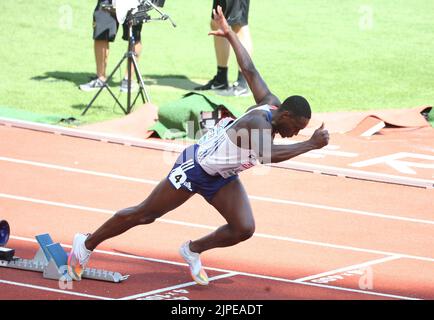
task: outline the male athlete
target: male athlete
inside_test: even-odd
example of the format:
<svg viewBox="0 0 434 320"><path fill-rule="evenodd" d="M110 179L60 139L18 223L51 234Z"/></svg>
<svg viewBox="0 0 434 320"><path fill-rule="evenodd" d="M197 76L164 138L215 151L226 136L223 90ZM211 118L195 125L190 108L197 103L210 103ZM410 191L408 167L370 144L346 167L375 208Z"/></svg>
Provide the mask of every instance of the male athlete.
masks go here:
<svg viewBox="0 0 434 320"><path fill-rule="evenodd" d="M328 144L329 136L323 125L317 129L309 140L291 145L275 145L272 140L277 132L283 137L291 137L307 126L311 116L310 106L306 100L299 96L289 97L281 104L278 98L271 93L256 69L249 55L229 26L220 6L214 13L214 19L220 28L208 34L226 38L233 48L239 64L257 103L255 107L250 108L246 114L237 119L225 118L195 144L186 148L177 160L172 170L166 178L162 180L142 203L119 211L92 234L75 234L73 247L68 259L68 272L73 279L80 280L91 253L99 244L107 239L117 236L138 225L149 224L165 214L181 205L196 193L202 195L225 219L227 223L202 238L184 243L180 248L180 254L189 265L192 277L200 285L208 285L208 277L201 264L200 255L204 251L219 247L232 246L251 237L255 229L255 223L248 197L237 174L259 163L281 162L314 149L322 148Z"/></svg>

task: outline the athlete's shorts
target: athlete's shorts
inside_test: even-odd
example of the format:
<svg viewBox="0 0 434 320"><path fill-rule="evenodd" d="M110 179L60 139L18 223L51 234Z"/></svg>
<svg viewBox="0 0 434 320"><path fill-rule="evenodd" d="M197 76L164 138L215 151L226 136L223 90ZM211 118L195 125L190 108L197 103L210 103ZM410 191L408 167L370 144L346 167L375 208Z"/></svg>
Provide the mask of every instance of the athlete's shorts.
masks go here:
<svg viewBox="0 0 434 320"><path fill-rule="evenodd" d="M232 176L226 179L219 175L215 176L212 176L205 172L197 161L196 155L199 145L195 144L188 147L180 154L167 178L175 189L181 188L189 191L193 193L197 193L201 195L209 202L213 199L214 195L223 187L232 181L238 179L238 175Z"/></svg>
<svg viewBox="0 0 434 320"><path fill-rule="evenodd" d="M93 40L103 40L107 41L112 42L114 41L118 30L119 24L114 13L99 8L99 1L93 13ZM141 42L141 35L142 23L132 26L132 31L135 42ZM129 35L128 25L125 22L123 25L123 34L122 39L127 40Z"/></svg>
<svg viewBox="0 0 434 320"><path fill-rule="evenodd" d="M237 25L243 26L248 25L248 21L249 9L250 0L213 0L213 9L216 9L218 5L220 5L227 20L227 21L230 26ZM213 14L211 14L211 18L213 18Z"/></svg>

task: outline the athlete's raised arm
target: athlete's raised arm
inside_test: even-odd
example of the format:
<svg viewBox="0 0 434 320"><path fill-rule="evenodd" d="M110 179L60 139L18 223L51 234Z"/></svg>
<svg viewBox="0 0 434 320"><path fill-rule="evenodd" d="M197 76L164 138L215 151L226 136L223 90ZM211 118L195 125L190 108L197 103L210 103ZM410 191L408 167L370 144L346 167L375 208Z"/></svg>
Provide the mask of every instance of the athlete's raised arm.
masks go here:
<svg viewBox="0 0 434 320"><path fill-rule="evenodd" d="M275 95L271 93L268 87L255 67L251 58L247 51L239 40L236 34L232 30L228 24L220 6L218 6L217 11L213 9L214 20L219 27L219 29L214 31L209 32L209 35L219 36L227 39L231 45L234 51L240 68L252 92L257 104L261 104L280 105L280 100Z"/></svg>

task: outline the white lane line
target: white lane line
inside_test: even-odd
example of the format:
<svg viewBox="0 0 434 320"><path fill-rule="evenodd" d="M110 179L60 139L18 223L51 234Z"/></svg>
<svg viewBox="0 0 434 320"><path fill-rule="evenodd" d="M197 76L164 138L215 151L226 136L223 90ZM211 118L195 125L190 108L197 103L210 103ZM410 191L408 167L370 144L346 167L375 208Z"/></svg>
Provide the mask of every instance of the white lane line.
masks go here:
<svg viewBox="0 0 434 320"><path fill-rule="evenodd" d="M12 162L13 163L29 165L39 167L58 170L75 173L84 174L115 179L141 183L147 184L158 185L159 181L144 179L137 178L107 173L81 169L63 166L44 163L24 160L5 157L0 157L0 161Z"/></svg>
<svg viewBox="0 0 434 320"><path fill-rule="evenodd" d="M197 285L197 283L193 281L191 282L185 283L165 288L155 290L146 292L124 297L119 299L120 300L130 300L137 299L167 291L179 289ZM217 280L234 276L238 274L239 273L233 272L225 274L209 278L209 282L211 282Z"/></svg>
<svg viewBox="0 0 434 320"><path fill-rule="evenodd" d="M4 280L0 279L0 283L22 287L51 292L59 293L69 295L78 296L87 298L91 298L101 300L113 300L113 298L104 297L100 296L92 295L76 292L57 289L46 287L28 284L26 283L16 282Z"/></svg>
<svg viewBox="0 0 434 320"><path fill-rule="evenodd" d="M367 216L385 219L402 221L434 225L434 220L420 219L372 212L337 207L303 202L281 199L251 195L247 196L252 200L268 202L279 204L299 206L312 208L336 212ZM59 170L81 174L85 174L121 180L146 184L157 185L159 181L131 177L113 174L94 171L90 170L86 170L68 167L38 162L17 159L5 157L0 157L0 161L12 162L13 163L29 165L51 169Z"/></svg>
<svg viewBox="0 0 434 320"><path fill-rule="evenodd" d="M278 236L260 233L255 233L253 237L292 242L329 248L368 253L390 256L399 256L410 259L432 262L434 262L434 258L411 255L403 253L398 253L372 249L362 248L350 246L333 244L324 242L306 240L282 236ZM5 198L22 201L67 208L113 215L115 211L87 207L67 204L62 203L36 199L26 197L11 195L0 193L0 198ZM210 230L215 230L219 226L214 226L191 223L168 219L160 218L156 221L164 223L180 225L188 227L198 228Z"/></svg>
<svg viewBox="0 0 434 320"><path fill-rule="evenodd" d="M39 204L59 207L71 209L75 209L85 211L101 213L113 215L116 211L110 210L93 208L84 206L68 204L59 202L56 202L38 199L26 197L0 193L0 198L4 198L21 201L34 203Z"/></svg>
<svg viewBox="0 0 434 320"><path fill-rule="evenodd" d="M320 285L315 283L307 282L302 282L298 284L308 284L312 286L317 287L332 289L343 291L347 291L348 292L365 294L369 295L378 296L389 298L405 300L423 300L423 299L412 297L383 293L371 291L366 291L357 289L353 289L341 287L325 285Z"/></svg>
<svg viewBox="0 0 434 320"><path fill-rule="evenodd" d="M290 280L288 279L269 276L263 276L265 275L258 276L254 274L243 272L238 272L238 275L250 277L261 278L261 279L270 280L289 283L293 284L297 284L310 286L341 291L349 292L358 293L369 295L380 296L390 298L408 300L422 300L422 299L411 297L398 295L394 295L385 293L356 289L341 287L322 284L310 282L299 282L295 280Z"/></svg>
<svg viewBox="0 0 434 320"><path fill-rule="evenodd" d="M297 282L303 282L327 276L348 271L353 270L361 269L366 267L379 264L390 261L396 260L402 258L401 256L388 256L390 257L386 257L379 259L373 260L366 262L349 266L317 274L301 278L294 280Z"/></svg>
<svg viewBox="0 0 434 320"><path fill-rule="evenodd" d="M163 141L159 141L146 139L141 139L85 130L79 130L75 128L69 128L42 124L38 124L33 122L4 118L0 117L0 124L15 128L21 128L63 135L68 137L83 138L108 142L112 142L132 146L155 149L162 151L168 151L180 153L186 147L191 144L168 143ZM380 173L376 172L369 172L361 170L355 170L338 167L319 165L288 160L280 163L269 164L269 166L276 167L282 167L288 169L316 172L338 176L345 176L363 179L373 181L377 181L421 187L429 189L433 189L434 185L434 181L430 180L406 177Z"/></svg>
<svg viewBox="0 0 434 320"><path fill-rule="evenodd" d="M402 221L418 223L434 225L434 221L432 220L421 219L405 217L392 215L388 215L379 213L343 208L335 207L331 206L314 204L308 203L289 200L276 199L265 197L257 196L253 196L249 195L249 199L255 200L275 203L306 207L325 210L346 213L351 213L351 214L367 216L386 219Z"/></svg>
<svg viewBox="0 0 434 320"><path fill-rule="evenodd" d="M346 288L315 283L307 282L298 282L289 279L271 276L257 274L225 269L219 268L207 267L203 269L216 271L221 272L226 274L230 274L235 273L236 275L249 277L280 282L310 286L341 291L352 292L370 295L380 296L399 299L410 300L421 300L416 298L410 297L386 294L386 293L375 292ZM160 259L150 258L136 255L132 255L101 250L96 250L93 252L100 253L115 256L129 258L139 260L154 262L187 267L188 265L185 263L181 263L173 261ZM24 237L14 236L10 236L11 240L12 239L29 242L38 243L35 239ZM71 245L61 244L63 248L64 247L71 248Z"/></svg>

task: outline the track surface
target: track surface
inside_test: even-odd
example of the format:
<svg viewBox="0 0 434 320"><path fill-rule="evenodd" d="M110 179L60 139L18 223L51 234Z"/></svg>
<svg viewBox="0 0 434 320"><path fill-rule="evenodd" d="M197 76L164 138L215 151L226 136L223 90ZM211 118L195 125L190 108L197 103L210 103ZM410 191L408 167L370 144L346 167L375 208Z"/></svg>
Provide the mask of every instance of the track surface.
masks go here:
<svg viewBox="0 0 434 320"><path fill-rule="evenodd" d="M92 256L90 267L103 268L131 275L128 280L120 284L88 280L73 283L73 289L60 289L57 281L44 279L40 273L0 268L0 299L309 299L434 299L434 239L433 190L328 176L269 167L241 174L241 178L250 197L257 225L255 237L234 247L214 250L204 253L202 260L212 280L208 287L197 286L192 281L187 268L177 253L178 247L186 240L200 237L224 223L222 217L199 196L195 196L188 202L151 225L137 227L118 237L104 242ZM153 150L69 137L29 130L0 126L0 217L10 222L12 236L8 246L16 249L16 255L31 259L38 248L33 236L48 232L56 242L60 242L68 249L76 232L92 232L118 210L141 202L170 169L176 154Z"/></svg>

